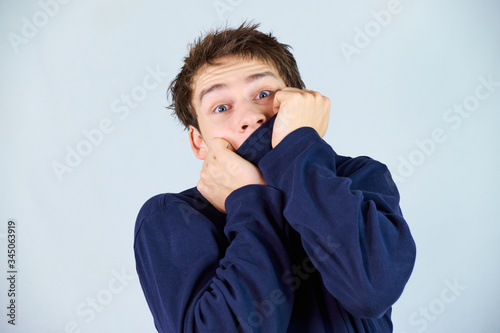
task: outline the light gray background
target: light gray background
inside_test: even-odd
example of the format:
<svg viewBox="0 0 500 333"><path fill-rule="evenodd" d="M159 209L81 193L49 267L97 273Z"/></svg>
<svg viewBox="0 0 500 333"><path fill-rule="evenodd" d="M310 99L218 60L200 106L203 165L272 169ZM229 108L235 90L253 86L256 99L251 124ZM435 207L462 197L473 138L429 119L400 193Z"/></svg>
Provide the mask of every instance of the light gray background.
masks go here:
<svg viewBox="0 0 500 333"><path fill-rule="evenodd" d="M255 19L264 31L273 31L279 40L292 46L307 88L319 91L332 99L331 123L325 138L338 153L351 156L368 155L389 165L402 195L401 206L417 242L418 252L414 273L393 312L395 332L500 332L500 230L498 217L500 94L500 86L482 87L481 79L500 82L500 5L499 1L401 0L398 11L382 26L371 11L387 10L390 1L264 1L260 0L180 1L110 0L103 1L5 0L0 3L1 92L0 135L0 277L7 276L7 220L16 219L18 241L17 326L7 325L7 280L3 277L0 284L0 332L154 332L153 322L136 275L132 248L135 218L142 204L156 193L177 192L196 185L201 164L191 153L186 134L166 108L166 86L178 71L188 43L205 30L224 25L237 26L245 19ZM58 178L54 163L66 164L68 149L79 149L89 154ZM468 103L471 112L451 113L455 104ZM138 102L128 110L121 97L132 94ZM341 47L358 44L358 52L346 57ZM368 29L372 37L362 45L358 30ZM108 131L100 139L94 130L103 122ZM90 147L84 131L96 134ZM160 71L156 82L148 77L150 71Z"/></svg>

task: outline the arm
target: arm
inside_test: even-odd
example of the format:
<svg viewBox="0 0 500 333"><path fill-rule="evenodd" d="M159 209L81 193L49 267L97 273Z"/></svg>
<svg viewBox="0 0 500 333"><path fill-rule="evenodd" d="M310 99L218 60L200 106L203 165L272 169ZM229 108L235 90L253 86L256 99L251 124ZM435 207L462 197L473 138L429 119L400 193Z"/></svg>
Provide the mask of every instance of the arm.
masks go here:
<svg viewBox="0 0 500 333"><path fill-rule="evenodd" d="M326 288L349 312L360 318L381 317L399 297L412 271L415 258L415 245L399 207L399 195L387 169L384 165L368 158L358 158L342 165L342 170L338 170L335 161L340 159L329 145L323 141L315 130L309 127L302 127L286 136L277 146L260 161L259 166L268 184L284 192L284 215L292 227L300 233L304 248L321 275Z"/></svg>
<svg viewBox="0 0 500 333"><path fill-rule="evenodd" d="M222 234L215 224L184 201L172 195L157 196L146 203L138 217L135 244L137 269L146 298L155 319L155 325L160 332L236 332L240 329L246 332L280 332L287 328L293 302L290 286L285 285L279 278L290 265L283 239L282 195L280 191L261 185L250 185L234 191L226 200L227 221Z"/></svg>

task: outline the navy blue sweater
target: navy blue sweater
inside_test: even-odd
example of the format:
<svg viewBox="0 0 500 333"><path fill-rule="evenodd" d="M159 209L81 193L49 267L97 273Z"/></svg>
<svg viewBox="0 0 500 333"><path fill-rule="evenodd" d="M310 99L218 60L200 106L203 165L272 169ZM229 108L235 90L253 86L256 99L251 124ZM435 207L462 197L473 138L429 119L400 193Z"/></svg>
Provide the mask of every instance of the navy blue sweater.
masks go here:
<svg viewBox="0 0 500 333"><path fill-rule="evenodd" d="M268 185L249 185L236 190L228 196L225 205L228 215L218 212L194 187L179 194L160 194L148 200L141 209L136 222L134 247L137 271L158 332L312 332L392 332L391 307L401 294L413 268L415 257L415 244L399 207L399 194L386 166L368 157L349 158L340 156L311 128L301 128L287 135L280 144L271 150L272 118L253 133L236 152L258 166Z"/></svg>

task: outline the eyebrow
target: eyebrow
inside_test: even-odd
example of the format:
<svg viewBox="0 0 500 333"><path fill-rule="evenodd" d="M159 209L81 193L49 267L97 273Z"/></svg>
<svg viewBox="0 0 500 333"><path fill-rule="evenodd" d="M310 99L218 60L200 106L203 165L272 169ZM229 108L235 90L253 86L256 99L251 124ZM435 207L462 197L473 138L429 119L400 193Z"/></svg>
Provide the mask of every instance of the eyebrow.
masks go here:
<svg viewBox="0 0 500 333"><path fill-rule="evenodd" d="M263 78L268 77L272 77L276 79L279 79L276 74L270 71L267 71L259 73L253 74L245 78L245 83L250 83ZM201 102L205 95L206 95L215 91L220 90L227 89L227 84L219 83L221 84L215 84L206 89L202 90L200 94L199 100L201 104Z"/></svg>
<svg viewBox="0 0 500 333"><path fill-rule="evenodd" d="M276 79L278 79L278 78L275 73L274 73L270 71L265 71L265 72L253 74L247 77L245 80L246 83L250 83L259 79L270 76Z"/></svg>

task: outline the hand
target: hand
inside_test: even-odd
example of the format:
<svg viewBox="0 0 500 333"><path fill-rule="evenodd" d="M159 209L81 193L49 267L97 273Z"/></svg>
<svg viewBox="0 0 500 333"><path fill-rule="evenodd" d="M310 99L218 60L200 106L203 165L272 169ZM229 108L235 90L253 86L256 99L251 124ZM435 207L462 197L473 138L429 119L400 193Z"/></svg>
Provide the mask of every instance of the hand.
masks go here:
<svg viewBox="0 0 500 333"><path fill-rule="evenodd" d="M251 184L261 184L265 185L266 183L262 174L258 168L235 153L233 147L225 140L221 138L216 138L210 141L208 154L204 160L197 187L201 194L215 207L222 212L226 212L225 207L225 201L231 192L241 187Z"/></svg>
<svg viewBox="0 0 500 333"><path fill-rule="evenodd" d="M275 93L273 105L274 111L278 113L273 127L272 144L273 148L281 142L283 138L296 129L303 127L311 127L316 130L321 137L325 135L328 125L330 109L330 100L326 97L317 92L309 90L302 90L295 88L291 88L287 87Z"/></svg>

